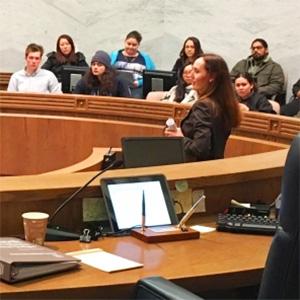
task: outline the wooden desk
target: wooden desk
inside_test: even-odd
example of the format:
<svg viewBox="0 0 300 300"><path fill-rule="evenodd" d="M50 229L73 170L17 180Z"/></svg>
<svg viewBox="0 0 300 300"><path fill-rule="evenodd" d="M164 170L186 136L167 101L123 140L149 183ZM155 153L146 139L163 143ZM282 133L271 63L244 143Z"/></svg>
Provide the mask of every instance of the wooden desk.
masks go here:
<svg viewBox="0 0 300 300"><path fill-rule="evenodd" d="M50 245L66 251L77 250L83 247L100 247L105 250L145 263L145 268L111 274L103 273L83 265L82 270L53 276L11 286L1 283L2 296L6 298L26 298L30 299L47 297L66 298L123 298L132 295L134 285L140 277L154 275L162 275L196 292L219 288L224 288L258 284L271 240L271 237L236 235L221 233L211 233L196 241L189 241L166 243L151 245L129 237L114 239L106 239L89 245L72 242L60 244L54 243ZM242 124L235 132L235 136L243 136L241 140L234 139L229 152L234 151L234 156L245 155L241 157L232 157L220 160L168 166L108 171L104 177L111 177L161 173L165 174L172 190L177 180L187 180L191 189L204 189L207 197L206 208L208 213L216 213L228 206L230 199L235 198L240 201L251 202L261 199L267 202L272 202L279 192L282 172L288 150L281 143L288 146L294 136L300 129L300 120L278 116L250 112L245 114ZM25 128L29 124L34 124L35 131L26 131L38 134L32 136L38 146L40 142L37 118L46 124L51 119L69 118L73 122L72 141L76 143L75 134L79 132L82 139L77 145L85 144L88 128L93 128L93 137L97 136L99 144L90 144L91 147L118 146L117 141L121 135L156 135L161 132L168 117L173 117L179 122L190 107L177 104L114 98L77 95L43 95L0 92L0 106L5 122L15 113L15 119L9 119L10 130L17 127L16 119L20 117L19 128ZM51 214L58 205L76 189L88 181L96 172L84 172L72 174L57 174L36 176L13 176L0 178L1 235L22 234L21 213L30 210L43 210ZM63 213L56 220L71 229L81 217L82 211L81 197L100 197L99 178L68 206L68 219ZM81 157L63 165L41 171L46 172L80 161L90 154L91 148L86 147L81 153L75 146ZM103 129L111 130L104 141L97 135L99 127L100 122ZM18 130L7 131L6 140L12 142L14 135ZM234 141L242 141L246 148L234 146ZM81 119L87 119L88 126L83 129ZM67 128L67 123L62 122L62 127L55 127L59 130ZM248 137L257 138L262 141L253 143ZM30 113L36 115L31 120L27 120ZM25 139L19 143L24 146L29 141ZM63 131L57 131L62 135L57 138L63 141ZM56 131L47 131L55 136ZM35 152L37 158L42 152ZM120 133L120 129L128 128ZM1 157L1 163L6 162Z"/></svg>
<svg viewBox="0 0 300 300"><path fill-rule="evenodd" d="M194 190L203 189L207 197L206 204L206 211L210 214L221 212L228 206L232 198L244 202L255 202L259 200L270 204L280 192L281 177L288 149L219 160L163 166L129 169L123 169L108 171L101 177L115 177L150 174L165 174L170 187L174 191L176 182L180 180L186 180L190 189ZM0 203L1 207L0 230L1 236L19 234L23 232L23 228L20 216L23 212L41 210L50 214L70 195L77 189L82 186L94 176L97 172L82 172L70 174L60 174L0 177ZM56 223L76 231L81 224L82 216L82 198L91 197L101 198L100 177L92 182L82 193L72 200L61 214L57 216ZM69 217L65 217L66 209Z"/></svg>
<svg viewBox="0 0 300 300"><path fill-rule="evenodd" d="M81 270L53 275L38 279L12 285L0 283L1 299L43 299L47 298L56 299L127 299L133 296L135 283L142 277L158 275L163 276L198 294L204 291L215 291L219 289L229 289L259 284L271 240L269 236L244 235L227 233L213 232L201 236L199 240L192 240L153 244L148 244L132 237L105 238L90 244L82 244L75 242L48 243L46 245L65 252L97 247L109 252L143 263L143 268L111 273L106 273L83 264Z"/></svg>
<svg viewBox="0 0 300 300"><path fill-rule="evenodd" d="M120 147L121 136L158 136L162 134L166 119L171 116L179 122L191 107L173 103L166 103L119 98L79 95L31 94L0 92L0 113L1 140L0 167L2 175L15 175L36 174L62 170L68 166L79 163L89 156L94 147ZM241 136L237 128L236 135L231 136L226 147L226 159L213 161L149 168L109 171L103 176L133 176L131 175L161 173L165 174L173 190L177 180L186 180L192 190L204 188L208 200L206 205L208 213L216 213L228 206L230 199L235 198L240 201L254 202L260 200L267 202L272 202L279 192L281 176L287 151L289 144L296 132L300 130L300 120L267 114L247 113L240 127L251 134L257 134L259 138ZM77 188L86 183L95 173L83 172L79 174L56 174L41 176L3 176L0 180L0 198L1 212L0 235L20 234L23 230L19 216L26 210L43 210L52 214L56 207ZM98 179L67 207L71 218L64 218L64 214L57 219L62 225L75 230L73 220L82 220L82 197L101 197ZM249 189L252 193L244 193Z"/></svg>

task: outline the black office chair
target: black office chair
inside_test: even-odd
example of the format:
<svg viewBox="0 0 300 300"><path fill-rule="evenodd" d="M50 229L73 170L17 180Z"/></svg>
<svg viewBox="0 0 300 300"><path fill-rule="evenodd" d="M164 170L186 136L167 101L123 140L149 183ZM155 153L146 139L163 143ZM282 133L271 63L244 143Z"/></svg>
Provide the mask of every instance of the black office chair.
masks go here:
<svg viewBox="0 0 300 300"><path fill-rule="evenodd" d="M280 220L281 228L276 232L271 245L262 279L258 299L299 299L299 207L300 195L299 191L300 185L300 134L298 134L292 143L288 154L284 170L282 185L282 196L280 212ZM149 277L139 280L136 286L136 299L156 299L171 300L192 299L190 300L202 299L194 294L161 277Z"/></svg>
<svg viewBox="0 0 300 300"><path fill-rule="evenodd" d="M199 300L203 299L183 288L162 277L158 276L152 276L154 277L149 277L139 280L136 286L136 294L135 299L146 300L157 300L155 299L164 300L187 300L185 299L194 300Z"/></svg>
<svg viewBox="0 0 300 300"><path fill-rule="evenodd" d="M280 224L282 228L277 231L273 239L268 256L259 292L259 299L299 299L299 207L300 195L299 191L300 183L300 134L298 134L293 141L289 151L285 165L281 191L282 195L280 214Z"/></svg>

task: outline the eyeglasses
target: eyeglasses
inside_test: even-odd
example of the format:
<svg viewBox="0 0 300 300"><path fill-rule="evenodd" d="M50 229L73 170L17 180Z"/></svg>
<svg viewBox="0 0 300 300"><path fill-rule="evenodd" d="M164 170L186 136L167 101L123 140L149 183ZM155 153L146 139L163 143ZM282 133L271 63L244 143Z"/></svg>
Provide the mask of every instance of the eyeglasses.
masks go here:
<svg viewBox="0 0 300 300"><path fill-rule="evenodd" d="M251 49L253 50L257 49L258 50L265 48L262 46L252 46Z"/></svg>

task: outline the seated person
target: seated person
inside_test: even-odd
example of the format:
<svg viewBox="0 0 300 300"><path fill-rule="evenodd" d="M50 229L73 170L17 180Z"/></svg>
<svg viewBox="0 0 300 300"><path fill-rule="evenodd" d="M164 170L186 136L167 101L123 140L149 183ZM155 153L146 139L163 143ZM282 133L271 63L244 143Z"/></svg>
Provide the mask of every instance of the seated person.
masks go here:
<svg viewBox="0 0 300 300"><path fill-rule="evenodd" d="M226 143L233 127L239 126L240 120L240 110L233 89L227 65L223 58L215 54L205 53L195 61L193 65L192 82L193 89L198 93L199 100L194 103L189 111L188 115L182 120L180 127L175 130L166 128L164 132L166 136L183 136L184 148L186 155L188 161L202 161L223 158Z"/></svg>
<svg viewBox="0 0 300 300"><path fill-rule="evenodd" d="M184 65L188 63L193 64L194 61L203 54L203 51L201 47L200 40L195 37L192 36L187 38L184 42L183 46L179 54L179 58L176 61L171 71L175 71L179 78L179 74Z"/></svg>
<svg viewBox="0 0 300 300"><path fill-rule="evenodd" d="M238 97L241 110L246 111L257 111L267 113L275 113L270 103L266 97L258 92L257 91L256 85L252 77L249 73L241 73L237 75L234 84L236 93Z"/></svg>
<svg viewBox="0 0 300 300"><path fill-rule="evenodd" d="M180 70L179 75L179 77L177 81L177 85L173 87L167 92L166 92L164 96L161 100L167 102L189 103L192 104L196 99L197 101L197 93L192 88L192 64L188 63Z"/></svg>
<svg viewBox="0 0 300 300"><path fill-rule="evenodd" d="M142 39L142 37L140 33L136 31L132 31L126 35L124 45L124 49L118 50L111 53L111 63L116 69L128 71L132 74L132 82L130 83L131 97L143 99L143 88L142 90L143 82L143 70L147 69L150 70L155 69L155 66L150 56L147 54L138 50Z"/></svg>
<svg viewBox="0 0 300 300"><path fill-rule="evenodd" d="M47 60L42 66L43 69L46 69L54 73L57 78L60 83L61 79L62 68L64 65L83 66L88 67L85 57L81 52L75 52L75 46L73 41L71 37L66 34L62 34L64 35L59 36L57 40L56 47L56 52L54 51L47 54Z"/></svg>
<svg viewBox="0 0 300 300"><path fill-rule="evenodd" d="M234 81L237 75L241 73L249 73L253 77L257 87L258 91L263 94L269 99L274 99L276 100L286 92L283 89L285 80L283 70L279 64L273 61L269 54L268 45L266 41L262 39L258 38L251 43L251 55L247 58L240 61L234 66L231 72L232 81Z"/></svg>
<svg viewBox="0 0 300 300"><path fill-rule="evenodd" d="M288 116L298 116L300 111L300 78L293 86L292 90L293 94L289 102L289 103L286 104L282 106L281 105L280 114Z"/></svg>
<svg viewBox="0 0 300 300"><path fill-rule="evenodd" d="M107 96L126 97L130 97L130 91L127 84L117 77L116 71L112 68L109 55L103 51L97 51L92 58L91 63L91 67L86 73L77 83L74 92L76 94L98 95Z"/></svg>
<svg viewBox="0 0 300 300"><path fill-rule="evenodd" d="M39 67L42 59L43 51L44 53L43 47L34 43L30 43L26 48L25 53L25 68L12 74L8 86L7 91L12 92L27 92L50 93L61 93L61 89L57 79L53 73L47 70L41 69Z"/></svg>

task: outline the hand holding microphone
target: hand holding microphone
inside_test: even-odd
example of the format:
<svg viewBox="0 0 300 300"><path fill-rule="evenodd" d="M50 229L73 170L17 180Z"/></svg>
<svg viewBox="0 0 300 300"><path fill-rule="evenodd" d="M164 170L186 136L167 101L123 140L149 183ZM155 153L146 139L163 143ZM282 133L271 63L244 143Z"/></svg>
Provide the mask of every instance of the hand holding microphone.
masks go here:
<svg viewBox="0 0 300 300"><path fill-rule="evenodd" d="M166 122L166 128L171 131L175 131L177 130L177 126L173 118L168 118Z"/></svg>
<svg viewBox="0 0 300 300"><path fill-rule="evenodd" d="M183 135L180 128L178 128L173 118L168 118L166 122L166 128L164 132L165 135L168 136L183 136Z"/></svg>

